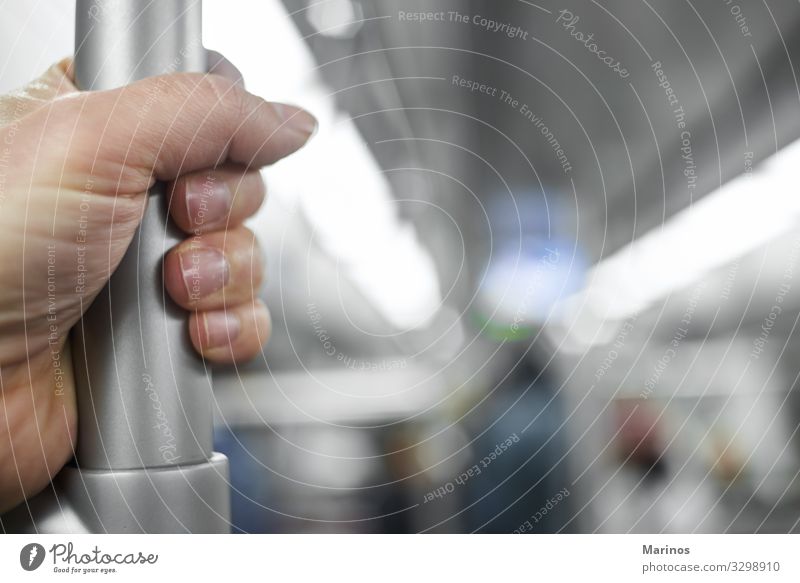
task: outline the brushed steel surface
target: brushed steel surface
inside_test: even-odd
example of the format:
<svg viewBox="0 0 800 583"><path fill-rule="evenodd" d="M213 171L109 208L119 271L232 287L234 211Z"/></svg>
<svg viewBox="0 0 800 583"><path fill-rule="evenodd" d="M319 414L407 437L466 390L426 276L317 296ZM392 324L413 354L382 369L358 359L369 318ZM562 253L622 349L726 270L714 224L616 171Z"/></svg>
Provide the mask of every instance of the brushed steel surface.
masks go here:
<svg viewBox="0 0 800 583"><path fill-rule="evenodd" d="M26 504L22 504L0 518L1 532L24 534L135 533L205 533L224 534L230 531L230 508L228 462L226 456L215 454L206 463L166 468L153 468L144 470L96 471L79 470L71 465L64 468L55 479L53 486Z"/></svg>
<svg viewBox="0 0 800 583"><path fill-rule="evenodd" d="M120 266L75 329L74 358L78 388L79 428L77 459L80 467L88 469L129 469L205 462L212 452L211 382L189 342L185 312L176 307L164 293L162 266L164 254L183 237L169 220L165 186L158 183L150 193L144 220ZM77 0L75 68L77 85L83 90L103 90L117 87L150 76L181 71L206 71L206 54L201 41L201 2L197 0L160 0L153 2L122 0Z"/></svg>

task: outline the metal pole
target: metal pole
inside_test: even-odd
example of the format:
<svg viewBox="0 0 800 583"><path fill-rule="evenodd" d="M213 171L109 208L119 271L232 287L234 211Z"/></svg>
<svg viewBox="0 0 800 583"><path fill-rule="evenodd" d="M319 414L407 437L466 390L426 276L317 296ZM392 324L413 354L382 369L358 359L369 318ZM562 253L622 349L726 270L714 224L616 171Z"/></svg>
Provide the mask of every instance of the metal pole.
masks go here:
<svg viewBox="0 0 800 583"><path fill-rule="evenodd" d="M79 439L77 457L80 467L95 469L123 469L203 462L210 457L212 445L211 385L191 347L186 330L186 314L165 298L161 271L164 254L183 238L170 221L164 184L158 184L150 191L144 220L120 266L77 327L73 346L79 405ZM205 51L201 42L201 3L196 0L77 0L75 70L76 82L81 90L109 90L146 77L178 71L201 72L206 70ZM142 105L141 116L159 105L157 93Z"/></svg>
<svg viewBox="0 0 800 583"><path fill-rule="evenodd" d="M226 457L212 452L213 428L211 383L189 342L185 313L173 304L164 291L162 268L164 254L183 238L169 219L165 185L157 184L150 192L143 222L120 266L75 329L73 344L79 415L79 430L76 463L65 468L54 481L55 492L49 491L30 502L30 524L18 529L45 532L226 532L230 531L228 466ZM77 0L75 67L77 85L83 90L102 90L116 88L150 76L178 72L206 72L206 53L201 41L201 0ZM142 105L142 115L158 104L156 94L150 103ZM16 511L15 525L26 522L18 520L23 507Z"/></svg>

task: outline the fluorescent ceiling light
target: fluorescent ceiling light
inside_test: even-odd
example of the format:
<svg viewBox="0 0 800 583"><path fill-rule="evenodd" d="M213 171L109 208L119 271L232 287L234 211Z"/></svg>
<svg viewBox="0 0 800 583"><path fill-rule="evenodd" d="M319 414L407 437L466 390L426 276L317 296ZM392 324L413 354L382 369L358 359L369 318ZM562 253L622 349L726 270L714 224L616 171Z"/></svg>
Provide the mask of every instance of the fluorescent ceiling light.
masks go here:
<svg viewBox="0 0 800 583"><path fill-rule="evenodd" d="M557 315L548 326L549 336L565 349L582 349L590 345L611 341L621 321L646 309L665 297L694 283L713 270L800 225L800 197L797 193L797 170L800 165L800 140L764 162L756 171L739 176L692 206L679 213L658 230L653 231L595 266L586 277L587 285L581 292L564 299L558 307Z"/></svg>

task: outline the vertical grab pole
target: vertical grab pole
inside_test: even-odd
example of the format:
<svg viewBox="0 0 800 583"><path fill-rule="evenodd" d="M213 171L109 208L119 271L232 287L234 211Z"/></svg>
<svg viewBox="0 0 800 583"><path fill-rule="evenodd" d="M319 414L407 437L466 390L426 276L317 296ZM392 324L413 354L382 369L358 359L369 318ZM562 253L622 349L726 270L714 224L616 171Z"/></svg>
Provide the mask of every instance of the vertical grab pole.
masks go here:
<svg viewBox="0 0 800 583"><path fill-rule="evenodd" d="M190 345L186 328L186 315L166 298L161 274L163 255L182 238L169 219L166 190L162 183L151 189L143 222L121 264L76 329L74 357L79 401L79 437L77 460L82 469L128 469L203 462L210 457L212 444L212 417L210 383ZM77 0L75 71L76 83L81 90L113 89L150 76L174 72L204 72L207 64L201 40L201 3L197 0ZM138 114L143 117L158 106L158 94L151 95Z"/></svg>
<svg viewBox="0 0 800 583"><path fill-rule="evenodd" d="M167 193L162 183L151 189L142 224L119 267L79 323L72 338L79 413L79 429L76 463L64 467L49 489L2 519L10 530L61 533L86 532L190 532L221 533L230 531L228 464L226 457L212 451L213 431L211 382L189 342L185 313L172 303L163 290L162 257L182 238L169 219ZM77 86L83 90L104 90L123 86L146 77L180 71L206 72L206 53L201 42L201 0L77 0L75 68ZM142 106L142 115L159 106L157 94Z"/></svg>

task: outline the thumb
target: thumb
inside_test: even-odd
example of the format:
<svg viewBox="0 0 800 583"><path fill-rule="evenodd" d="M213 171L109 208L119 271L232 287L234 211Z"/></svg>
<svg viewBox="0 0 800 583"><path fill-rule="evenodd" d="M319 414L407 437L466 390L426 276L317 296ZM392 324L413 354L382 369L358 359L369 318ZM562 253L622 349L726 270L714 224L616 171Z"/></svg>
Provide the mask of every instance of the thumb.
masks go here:
<svg viewBox="0 0 800 583"><path fill-rule="evenodd" d="M292 106L269 103L245 90L239 82L217 75L182 73L145 79L119 89L89 93L77 93L56 99L48 110L40 112L41 138L47 142L42 155L59 165L64 186L82 187L90 175L98 186L116 194L137 194L146 190L154 180L171 180L182 174L216 166L228 161L249 167L258 167L275 162L300 148L316 130L316 120L307 112Z"/></svg>

